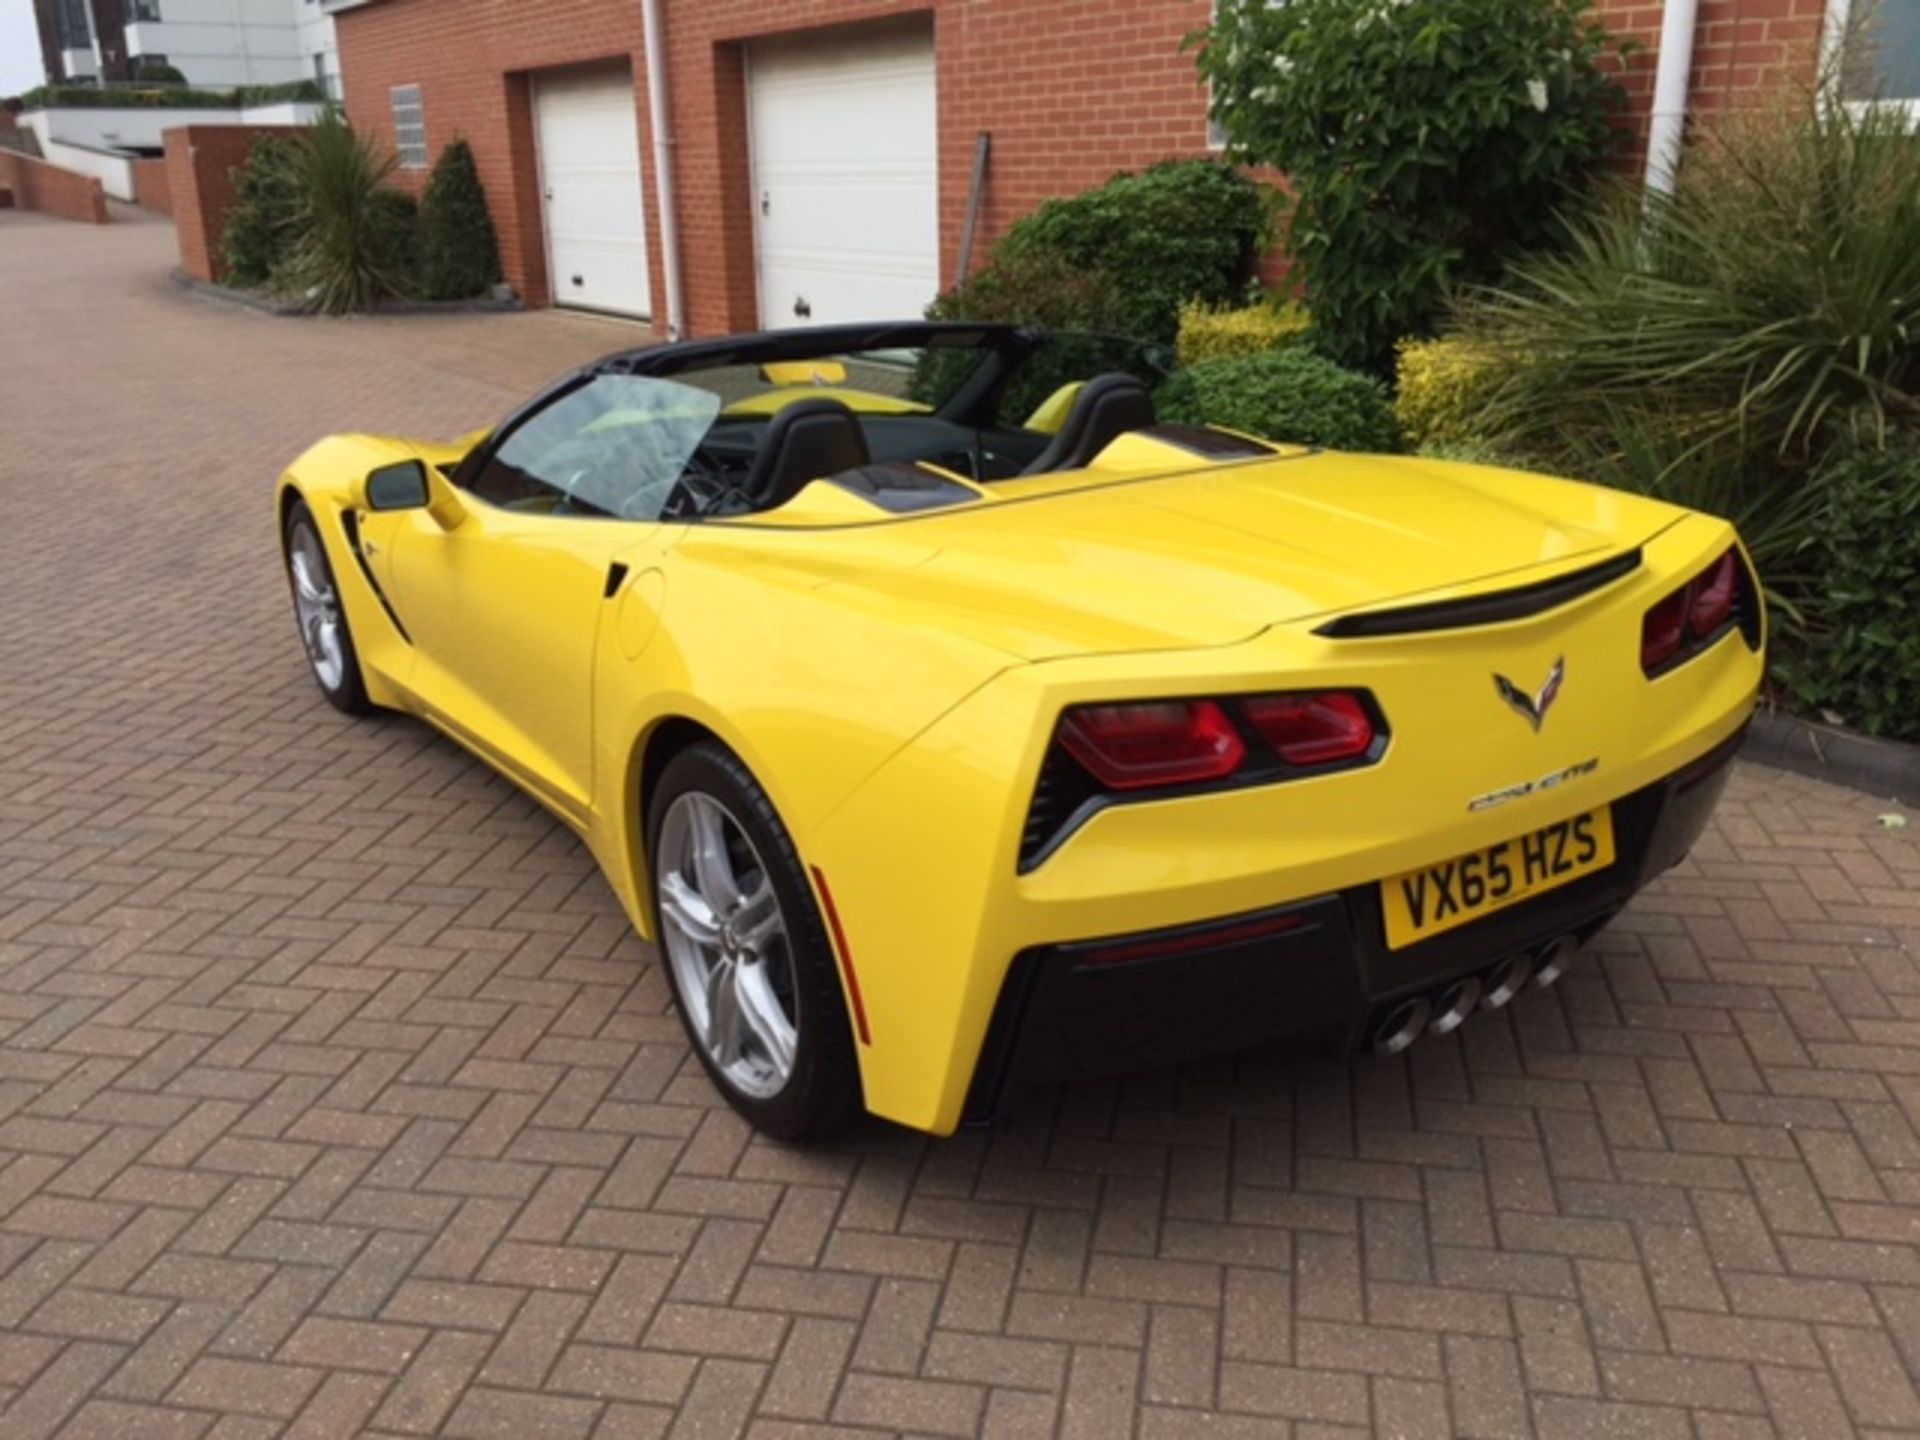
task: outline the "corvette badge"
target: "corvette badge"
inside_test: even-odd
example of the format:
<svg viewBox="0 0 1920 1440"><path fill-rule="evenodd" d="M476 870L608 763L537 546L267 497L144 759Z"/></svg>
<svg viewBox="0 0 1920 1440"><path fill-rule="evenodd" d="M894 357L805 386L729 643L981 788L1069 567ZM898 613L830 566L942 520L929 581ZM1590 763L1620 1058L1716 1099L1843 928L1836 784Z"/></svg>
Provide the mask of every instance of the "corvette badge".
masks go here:
<svg viewBox="0 0 1920 1440"><path fill-rule="evenodd" d="M1556 660L1538 692L1530 696L1506 677L1496 673L1494 679L1497 693L1515 710L1530 721L1535 731L1540 732L1546 715L1558 696L1565 676L1565 657Z"/></svg>

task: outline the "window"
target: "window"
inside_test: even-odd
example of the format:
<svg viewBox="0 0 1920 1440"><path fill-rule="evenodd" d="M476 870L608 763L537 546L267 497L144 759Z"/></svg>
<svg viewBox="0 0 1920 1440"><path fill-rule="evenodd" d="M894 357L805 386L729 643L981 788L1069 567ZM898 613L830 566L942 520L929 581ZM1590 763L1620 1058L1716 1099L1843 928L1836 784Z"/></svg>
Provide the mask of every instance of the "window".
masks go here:
<svg viewBox="0 0 1920 1440"><path fill-rule="evenodd" d="M1828 15L1829 55L1837 54L1838 64L1834 67L1840 98L1853 103L1883 102L1907 108L1920 121L1920 0L1830 0Z"/></svg>
<svg viewBox="0 0 1920 1440"><path fill-rule="evenodd" d="M422 93L418 85L395 86L391 91L396 148L401 164L404 168L425 168L429 162Z"/></svg>
<svg viewBox="0 0 1920 1440"><path fill-rule="evenodd" d="M128 18L133 22L158 22L162 19L159 0L131 0Z"/></svg>
<svg viewBox="0 0 1920 1440"><path fill-rule="evenodd" d="M79 50L90 49L92 45L92 33L86 0L60 0L56 15L56 25L62 50Z"/></svg>
<svg viewBox="0 0 1920 1440"><path fill-rule="evenodd" d="M566 393L514 430L470 483L472 494L502 508L541 514L605 516L645 520L658 518L721 411L720 395L690 385L630 376L604 375Z"/></svg>

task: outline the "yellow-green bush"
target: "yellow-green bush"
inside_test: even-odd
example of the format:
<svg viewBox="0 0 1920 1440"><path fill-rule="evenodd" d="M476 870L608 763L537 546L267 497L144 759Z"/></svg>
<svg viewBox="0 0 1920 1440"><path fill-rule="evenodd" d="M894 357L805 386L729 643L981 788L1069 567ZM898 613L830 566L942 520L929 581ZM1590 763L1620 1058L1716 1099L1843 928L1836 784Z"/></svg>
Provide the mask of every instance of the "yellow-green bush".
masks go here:
<svg viewBox="0 0 1920 1440"><path fill-rule="evenodd" d="M1311 326L1311 316L1299 306L1262 304L1240 309L1218 309L1196 302L1181 308L1176 349L1179 362L1184 366L1210 360L1241 359L1266 354L1304 339Z"/></svg>
<svg viewBox="0 0 1920 1440"><path fill-rule="evenodd" d="M1408 445L1415 449L1475 447L1484 437L1478 421L1501 378L1501 370L1487 351L1459 338L1427 340L1403 340L1398 347L1398 387L1395 414Z"/></svg>

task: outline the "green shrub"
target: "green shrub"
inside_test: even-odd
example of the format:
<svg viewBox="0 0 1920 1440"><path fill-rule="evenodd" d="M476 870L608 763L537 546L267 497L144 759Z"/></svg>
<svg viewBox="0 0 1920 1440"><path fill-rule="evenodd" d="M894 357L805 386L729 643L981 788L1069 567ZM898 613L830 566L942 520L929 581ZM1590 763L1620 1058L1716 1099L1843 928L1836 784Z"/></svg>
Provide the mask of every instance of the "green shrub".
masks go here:
<svg viewBox="0 0 1920 1440"><path fill-rule="evenodd" d="M471 149L464 140L455 140L442 151L419 204L419 293L428 300L458 300L483 295L501 276L497 239Z"/></svg>
<svg viewBox="0 0 1920 1440"><path fill-rule="evenodd" d="M1371 377L1347 369L1304 348L1289 348L1250 358L1206 361L1178 371L1161 387L1155 399L1161 420L1178 423L1211 424L1273 439L1346 450L1384 452L1398 448L1390 402L1383 386Z"/></svg>
<svg viewBox="0 0 1920 1440"><path fill-rule="evenodd" d="M1694 143L1672 199L1623 194L1576 225L1567 253L1522 261L1504 285L1466 297L1457 308L1455 333L1491 357L1502 374L1479 422L1483 440L1543 468L1651 493L1736 518L1752 550L1788 641L1801 623L1819 633L1832 597L1803 541L1824 522L1825 457L1861 430L1871 448L1920 427L1920 156L1900 117L1871 107L1857 112L1811 102L1709 131Z"/></svg>
<svg viewBox="0 0 1920 1440"><path fill-rule="evenodd" d="M228 90L213 90L173 85L151 88L103 88L86 85L44 85L25 92L19 97L22 109L69 108L146 109L153 108L190 108L203 109L242 108L293 101L320 103L326 99L324 89L314 80L301 80L274 84L243 86Z"/></svg>
<svg viewBox="0 0 1920 1440"><path fill-rule="evenodd" d="M1484 345L1528 355L1530 364L1510 366L1494 419L1503 435L1547 451L1567 432L1605 424L1609 405L1653 403L1682 416L1718 415L1698 440L1737 438L1760 453L1811 458L1863 412L1876 437L1920 423L1920 151L1904 131L1906 120L1886 109L1808 108L1795 116L1753 119L1698 141L1674 198L1623 196L1578 227L1569 253L1523 262L1505 285L1463 305L1460 325Z"/></svg>
<svg viewBox="0 0 1920 1440"><path fill-rule="evenodd" d="M1620 91L1605 69L1612 46L1581 0L1219 0L1213 25L1198 35L1199 64L1234 156L1276 167L1289 178L1288 249L1302 264L1318 348L1345 363L1386 373L1395 339L1428 332L1452 284L1494 279L1506 259L1554 237L1554 212L1595 173L1609 146Z"/></svg>
<svg viewBox="0 0 1920 1440"><path fill-rule="evenodd" d="M245 288L266 287L286 260L293 246L298 198L296 185L297 139L262 135L253 141L246 161L235 171L235 199L222 239L222 282Z"/></svg>
<svg viewBox="0 0 1920 1440"><path fill-rule="evenodd" d="M1470 451L1482 446L1483 417L1503 377L1503 369L1488 352L1463 339L1404 340L1398 348L1395 416L1408 445L1423 450Z"/></svg>
<svg viewBox="0 0 1920 1440"><path fill-rule="evenodd" d="M1083 330L1099 329L1167 344L1177 335L1180 307L1192 300L1222 306L1243 295L1269 230L1269 192L1234 169L1209 161L1167 161L1136 174L1122 174L1090 192L1049 201L1011 227L980 272L958 290L937 300L928 315L938 318L989 318Z"/></svg>
<svg viewBox="0 0 1920 1440"><path fill-rule="evenodd" d="M1295 304L1264 304L1225 310L1194 300L1181 308L1176 351L1182 365L1215 359L1248 358L1306 340L1312 323L1310 314Z"/></svg>
<svg viewBox="0 0 1920 1440"><path fill-rule="evenodd" d="M144 58L137 63L132 77L136 82L178 85L188 84L185 74L171 64Z"/></svg>
<svg viewBox="0 0 1920 1440"><path fill-rule="evenodd" d="M1844 446L1821 468L1827 514L1808 547L1814 553L1819 586L1814 622L1805 648L1789 654L1784 665L1790 687L1802 702L1838 716L1843 723L1874 735L1920 742L1920 442L1905 437L1889 449Z"/></svg>
<svg viewBox="0 0 1920 1440"><path fill-rule="evenodd" d="M329 111L298 138L294 171L297 200L292 224L296 233L292 250L276 279L312 309L331 315L369 308L380 300L408 293L410 281L414 201L384 184L398 162L392 152L380 153L371 139L360 134L337 112Z"/></svg>

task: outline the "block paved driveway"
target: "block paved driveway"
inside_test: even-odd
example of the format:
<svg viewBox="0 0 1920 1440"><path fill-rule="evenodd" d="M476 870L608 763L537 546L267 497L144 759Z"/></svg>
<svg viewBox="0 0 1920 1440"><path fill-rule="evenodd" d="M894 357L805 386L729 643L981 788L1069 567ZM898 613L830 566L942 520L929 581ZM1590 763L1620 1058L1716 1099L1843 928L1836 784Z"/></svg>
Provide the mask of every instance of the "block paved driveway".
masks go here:
<svg viewBox="0 0 1920 1440"><path fill-rule="evenodd" d="M275 551L269 481L310 437L345 426L455 433L486 423L547 376L636 336L616 323L553 315L304 323L237 311L170 288L171 231L154 224L88 229L0 211L0 1282L0 1436L146 1437L845 1435L1684 1437L1702 1440L1920 1432L1920 848L1856 794L1746 767L1697 857L1637 904L1566 984L1396 1062L1309 1067L1261 1059L1069 1091L998 1130L940 1143L872 1124L829 1149L801 1153L750 1138L690 1062L660 974L579 847L535 806L415 722L344 720L321 702L303 668Z"/></svg>

